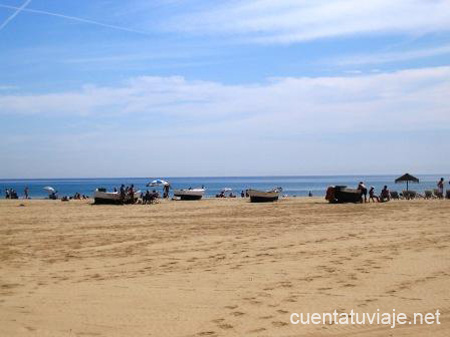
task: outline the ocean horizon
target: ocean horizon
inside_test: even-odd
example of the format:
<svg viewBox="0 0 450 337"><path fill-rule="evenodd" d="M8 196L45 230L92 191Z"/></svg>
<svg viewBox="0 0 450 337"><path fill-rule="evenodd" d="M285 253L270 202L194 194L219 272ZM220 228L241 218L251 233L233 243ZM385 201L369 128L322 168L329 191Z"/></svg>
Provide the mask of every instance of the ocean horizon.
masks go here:
<svg viewBox="0 0 450 337"><path fill-rule="evenodd" d="M29 197L34 198L46 198L48 193L44 190L44 186L51 186L57 190L59 196L72 196L76 193L92 196L96 188L102 187L111 190L119 188L121 184L128 185L133 184L137 190L144 191L148 189L162 191L160 187L152 188L145 186L151 181L159 178L169 181L173 189L184 188L192 188L204 186L206 190L205 197L212 198L224 188L231 188L234 195L240 195L241 191L249 188L266 190L278 187L283 187L283 195L294 196L308 196L310 192L314 196L324 196L328 185L345 185L349 187L356 187L361 180L369 187L373 186L378 194L385 184L392 190L402 191L406 188L406 184L395 184L394 180L400 175L389 175L310 175L288 176L254 176L174 177L125 177L103 178L42 178L34 179L30 178L18 179L13 178L5 179L0 179L0 198L5 198L5 189L13 189L18 193L19 197L23 197L25 187L29 187ZM450 174L420 174L416 177L421 181L417 184L410 184L410 190L421 192L435 189L438 180L443 176L446 181L447 188Z"/></svg>

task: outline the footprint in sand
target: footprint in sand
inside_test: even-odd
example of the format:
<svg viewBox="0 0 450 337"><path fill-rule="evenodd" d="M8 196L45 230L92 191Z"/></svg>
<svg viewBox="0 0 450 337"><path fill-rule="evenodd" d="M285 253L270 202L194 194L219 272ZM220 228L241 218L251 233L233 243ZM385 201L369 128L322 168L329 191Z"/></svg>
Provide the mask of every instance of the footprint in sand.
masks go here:
<svg viewBox="0 0 450 337"><path fill-rule="evenodd" d="M237 311L233 312L230 314L236 317L242 316L246 314L245 313Z"/></svg>
<svg viewBox="0 0 450 337"><path fill-rule="evenodd" d="M214 331L205 331L197 333L198 336L217 336L217 333Z"/></svg>
<svg viewBox="0 0 450 337"><path fill-rule="evenodd" d="M250 330L249 333L259 333L267 330L264 328L256 328L258 329Z"/></svg>
<svg viewBox="0 0 450 337"><path fill-rule="evenodd" d="M292 296L292 297L287 298L284 300L283 301L285 302L296 303L297 301L296 297Z"/></svg>
<svg viewBox="0 0 450 337"><path fill-rule="evenodd" d="M344 284L343 287L356 287L356 285L348 283L346 284Z"/></svg>
<svg viewBox="0 0 450 337"><path fill-rule="evenodd" d="M279 321L275 321L271 323L273 324L272 325L276 327L283 327L288 325L288 323L287 322Z"/></svg>
<svg viewBox="0 0 450 337"><path fill-rule="evenodd" d="M233 326L232 325L227 323L222 323L224 324L219 324L218 327L224 330L234 329L233 328Z"/></svg>
<svg viewBox="0 0 450 337"><path fill-rule="evenodd" d="M317 288L317 290L322 291L331 290L334 288L328 287L320 287L322 288Z"/></svg>

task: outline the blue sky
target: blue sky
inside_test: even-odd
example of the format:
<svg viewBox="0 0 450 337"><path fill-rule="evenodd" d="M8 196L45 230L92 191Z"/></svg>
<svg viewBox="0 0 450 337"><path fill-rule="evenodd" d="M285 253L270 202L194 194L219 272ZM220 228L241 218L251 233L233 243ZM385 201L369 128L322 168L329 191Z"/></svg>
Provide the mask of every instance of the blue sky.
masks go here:
<svg viewBox="0 0 450 337"><path fill-rule="evenodd" d="M432 173L450 173L449 149L450 121L450 2L442 0L368 0L316 0L251 0L241 1L157 0L101 1L0 0L0 178L70 177L335 174Z"/></svg>

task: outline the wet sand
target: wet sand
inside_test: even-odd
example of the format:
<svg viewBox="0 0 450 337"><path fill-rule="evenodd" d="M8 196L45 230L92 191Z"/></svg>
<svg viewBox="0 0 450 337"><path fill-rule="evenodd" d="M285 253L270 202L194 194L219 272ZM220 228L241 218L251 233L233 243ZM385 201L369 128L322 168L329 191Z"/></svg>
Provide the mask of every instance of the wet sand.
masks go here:
<svg viewBox="0 0 450 337"><path fill-rule="evenodd" d="M93 206L85 201L0 201L0 336L335 336L450 336L450 201L399 201L382 204L348 205L329 205L322 199L292 198L271 204L251 204L243 199L190 202L164 202L154 205L114 206ZM342 313L354 310L360 312L395 311L407 313L441 311L440 325L404 325L394 328L377 325L349 326L335 324L317 325L292 325L289 320L291 312L331 312L335 309Z"/></svg>

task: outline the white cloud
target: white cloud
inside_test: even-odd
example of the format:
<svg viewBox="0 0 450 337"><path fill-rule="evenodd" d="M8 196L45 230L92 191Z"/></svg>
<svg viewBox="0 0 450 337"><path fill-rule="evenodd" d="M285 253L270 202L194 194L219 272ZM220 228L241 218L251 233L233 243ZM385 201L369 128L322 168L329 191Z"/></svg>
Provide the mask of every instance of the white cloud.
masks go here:
<svg viewBox="0 0 450 337"><path fill-rule="evenodd" d="M448 97L450 90L450 67L438 67L365 75L356 75L340 77L323 77L277 78L261 83L246 85L226 85L221 83L204 81L189 81L181 77L151 77L145 76L131 79L116 87L85 86L78 91L42 94L0 94L1 114L13 115L18 114L62 117L67 116L93 116L114 121L114 117L131 116L157 121L159 129L174 128L178 122L183 123L182 130L187 131L219 135L245 132L249 135L260 135L267 132L293 134L313 132L345 132L359 130L429 130L449 125L450 119Z"/></svg>
<svg viewBox="0 0 450 337"><path fill-rule="evenodd" d="M14 90L19 88L17 86L9 85L0 85L0 91L5 90Z"/></svg>
<svg viewBox="0 0 450 337"><path fill-rule="evenodd" d="M438 47L415 50L406 50L399 52L378 53L374 53L361 55L350 55L342 58L334 59L329 59L325 61L328 64L332 63L340 66L353 65L358 65L377 64L397 62L417 59L437 56L450 54L450 45L446 45Z"/></svg>
<svg viewBox="0 0 450 337"><path fill-rule="evenodd" d="M446 0L372 0L368 1L352 0L317 0L313 1L299 0L239 0L227 2L219 2L202 11L181 15L174 18L169 22L164 23L164 29L204 35L226 35L262 43L291 43L331 37L379 33L423 34L433 32L446 31L450 30L450 2Z"/></svg>

